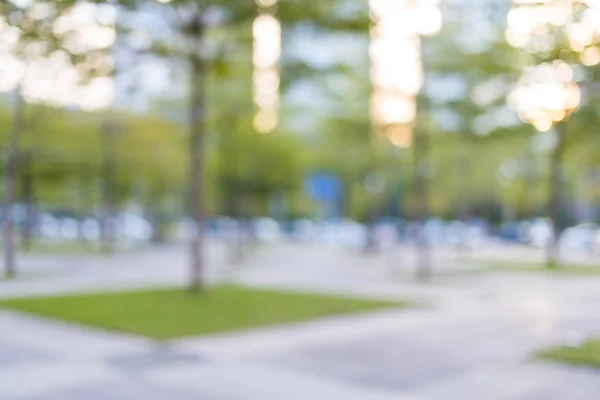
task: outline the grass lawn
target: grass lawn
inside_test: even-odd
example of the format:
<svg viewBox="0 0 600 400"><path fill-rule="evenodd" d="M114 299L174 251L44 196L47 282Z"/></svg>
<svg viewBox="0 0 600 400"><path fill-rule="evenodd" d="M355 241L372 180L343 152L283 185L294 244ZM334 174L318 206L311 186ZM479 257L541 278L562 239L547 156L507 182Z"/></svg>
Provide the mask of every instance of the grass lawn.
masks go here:
<svg viewBox="0 0 600 400"><path fill-rule="evenodd" d="M360 299L253 289L231 286L218 286L208 289L204 295L195 295L182 289L165 289L38 298L6 300L0 302L0 308L4 307L16 310L105 329L132 333L159 339L164 339L244 329L274 324L287 323L334 315L356 313L385 308L406 306L408 303L377 301Z"/></svg>
<svg viewBox="0 0 600 400"><path fill-rule="evenodd" d="M19 251L28 254L51 255L102 255L103 253L99 243L97 242L92 242L75 240L53 241L46 241L40 240L38 241L34 241L29 249L25 249L22 245L19 245ZM144 247L140 245L121 246L117 245L114 250L115 253L120 253L139 249Z"/></svg>
<svg viewBox="0 0 600 400"><path fill-rule="evenodd" d="M476 268L472 268L463 270L453 271L449 274L473 274L493 272L535 272L559 275L600 275L600 266L594 265L561 265L553 269L548 269L544 264L518 263L494 261L483 261L479 262L475 261L470 261L480 263L482 267Z"/></svg>
<svg viewBox="0 0 600 400"><path fill-rule="evenodd" d="M4 283L15 282L26 281L38 279L47 278L48 276L49 275L42 272L38 273L33 273L25 274L18 272L16 276L12 277L8 277L4 275L0 276L0 284Z"/></svg>
<svg viewBox="0 0 600 400"><path fill-rule="evenodd" d="M600 339L593 339L585 342L579 347L561 347L545 351L538 354L538 358L548 359L564 363L591 367L600 368Z"/></svg>
<svg viewBox="0 0 600 400"><path fill-rule="evenodd" d="M58 241L54 242L44 241L34 241L29 249L26 249L19 245L19 250L25 253L36 254L67 255L101 254L98 245L94 243L74 240L72 241Z"/></svg>

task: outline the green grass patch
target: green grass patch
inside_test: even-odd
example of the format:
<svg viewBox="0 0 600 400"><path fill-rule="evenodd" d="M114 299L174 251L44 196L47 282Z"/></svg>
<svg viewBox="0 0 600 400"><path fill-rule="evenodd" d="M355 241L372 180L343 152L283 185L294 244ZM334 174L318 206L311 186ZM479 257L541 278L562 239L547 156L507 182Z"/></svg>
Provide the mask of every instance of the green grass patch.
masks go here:
<svg viewBox="0 0 600 400"><path fill-rule="evenodd" d="M25 253L37 254L62 255L77 255L100 254L99 244L85 241L60 241L54 242L38 241L34 241L29 248L25 248L21 245L19 246L19 250Z"/></svg>
<svg viewBox="0 0 600 400"><path fill-rule="evenodd" d="M592 339L585 342L580 347L561 347L544 351L538 354L537 357L568 364L591 367L600 369L600 339Z"/></svg>
<svg viewBox="0 0 600 400"><path fill-rule="evenodd" d="M219 286L208 289L203 295L197 295L182 289L165 289L38 298L19 299L0 301L0 306L20 311L105 329L132 333L159 339L164 339L237 330L269 325L294 322L321 317L370 311L385 308L406 306L408 303L380 301L352 298L252 289L233 286Z"/></svg>
<svg viewBox="0 0 600 400"><path fill-rule="evenodd" d="M600 266L596 265L561 265L555 268L549 269L544 264L522 263L518 263L494 261L469 261L479 266L462 270L457 270L449 272L450 275L459 274L475 274L495 272L533 272L557 275L600 275Z"/></svg>
<svg viewBox="0 0 600 400"><path fill-rule="evenodd" d="M44 279L53 276L49 271L17 271L16 275L11 277L6 276L3 272L0 272L0 284L4 283L13 282L27 281L40 279Z"/></svg>
<svg viewBox="0 0 600 400"><path fill-rule="evenodd" d="M18 247L19 251L26 254L43 255L70 256L86 255L95 256L100 256L105 254L100 243L96 242L74 240L56 241L43 241L39 240L32 243L29 248L24 248L22 244ZM119 242L114 246L113 253L124 253L142 249L146 246L138 244L124 244Z"/></svg>

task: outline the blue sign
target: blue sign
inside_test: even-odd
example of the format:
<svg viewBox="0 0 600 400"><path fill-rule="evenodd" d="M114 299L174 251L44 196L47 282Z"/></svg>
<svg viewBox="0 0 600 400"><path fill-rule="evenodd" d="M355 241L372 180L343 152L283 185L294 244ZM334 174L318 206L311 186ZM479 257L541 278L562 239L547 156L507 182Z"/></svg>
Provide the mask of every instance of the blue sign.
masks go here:
<svg viewBox="0 0 600 400"><path fill-rule="evenodd" d="M329 202L338 200L341 194L342 186L340 180L335 174L329 173L314 173L309 176L305 182L305 193L315 201L325 202Z"/></svg>

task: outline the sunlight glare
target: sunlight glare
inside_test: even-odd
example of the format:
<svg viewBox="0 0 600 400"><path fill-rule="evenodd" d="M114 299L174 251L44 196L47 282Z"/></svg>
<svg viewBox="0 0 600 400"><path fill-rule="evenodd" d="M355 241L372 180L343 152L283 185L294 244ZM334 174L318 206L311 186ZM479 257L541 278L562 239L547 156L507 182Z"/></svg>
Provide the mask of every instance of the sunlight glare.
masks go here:
<svg viewBox="0 0 600 400"><path fill-rule="evenodd" d="M274 15L274 8L278 0L256 0L260 16L255 18L252 28L253 38L253 98L257 109L254 119L254 128L260 133L268 133L275 129L278 123L279 91L280 77L278 64L281 56L281 24Z"/></svg>
<svg viewBox="0 0 600 400"><path fill-rule="evenodd" d="M424 75L421 57L421 47L420 36L433 35L442 29L442 16L439 8L440 0L432 0L416 2L404 0L369 0L372 25L370 31L371 38L369 52L371 63L371 82L373 87L370 104L372 122L376 131L384 132L392 144L398 147L408 146L411 142L412 123L416 117L416 96L424 84Z"/></svg>

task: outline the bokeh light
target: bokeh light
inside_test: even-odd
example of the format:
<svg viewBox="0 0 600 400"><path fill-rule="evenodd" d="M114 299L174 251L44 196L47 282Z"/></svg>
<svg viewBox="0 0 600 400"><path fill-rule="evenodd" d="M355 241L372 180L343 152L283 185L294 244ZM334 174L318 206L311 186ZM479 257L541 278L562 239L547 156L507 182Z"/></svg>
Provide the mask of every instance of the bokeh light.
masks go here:
<svg viewBox="0 0 600 400"><path fill-rule="evenodd" d="M49 31L61 45L56 49L49 49L47 40L22 37L20 29L9 25L0 18L0 51L0 91L10 91L19 86L23 96L28 102L43 103L59 106L75 106L87 111L103 109L112 105L114 94L114 82L109 76L113 68L113 61L109 51L116 39L115 21L116 13L114 6L106 4L99 5L81 1L50 23ZM56 11L50 3L40 2L29 6L24 15L19 16L21 30L25 21L38 21L50 17ZM82 60L75 63L71 61L69 54L82 56ZM21 53L14 51L19 46L25 50Z"/></svg>
<svg viewBox="0 0 600 400"><path fill-rule="evenodd" d="M257 1L259 14L253 22L253 36L254 40L253 51L253 96L257 109L254 121L254 128L261 133L270 133L275 129L278 123L279 93L280 82L278 65L281 53L281 27L279 21L273 16L277 0L265 1Z"/></svg>
<svg viewBox="0 0 600 400"><path fill-rule="evenodd" d="M386 134L391 143L398 147L408 147L411 143L411 126L415 119L417 110L415 97L423 85L424 77L422 64L420 35L433 35L441 29L442 22L439 1L433 0L420 2L385 0L371 0L369 4L372 23L370 34L371 39L370 48L372 93L371 98L371 116L375 131Z"/></svg>
<svg viewBox="0 0 600 400"><path fill-rule="evenodd" d="M600 63L600 51L595 45L600 35L600 2L588 0L576 1L540 0L536 1L522 0L515 0L507 18L506 40L513 46L522 49L531 54L547 53L557 47L562 37L572 52L579 53L580 62L587 67ZM510 107L515 110L522 121L532 123L537 130L543 132L549 130L553 123L559 122L566 118L581 104L581 91L574 78L574 66L558 59L552 63L544 63L526 68L513 91L509 95L508 102Z"/></svg>
<svg viewBox="0 0 600 400"><path fill-rule="evenodd" d="M561 61L556 61L552 63L546 63L526 68L513 91L509 94L508 103L511 108L518 113L519 118L524 122L532 123L537 130L542 132L549 130L554 122L559 122L579 106L581 94L579 86L571 80L573 76L572 69L569 65Z"/></svg>

